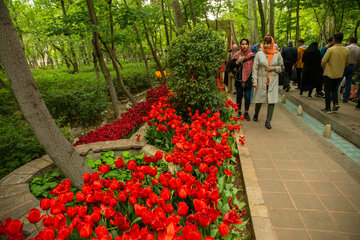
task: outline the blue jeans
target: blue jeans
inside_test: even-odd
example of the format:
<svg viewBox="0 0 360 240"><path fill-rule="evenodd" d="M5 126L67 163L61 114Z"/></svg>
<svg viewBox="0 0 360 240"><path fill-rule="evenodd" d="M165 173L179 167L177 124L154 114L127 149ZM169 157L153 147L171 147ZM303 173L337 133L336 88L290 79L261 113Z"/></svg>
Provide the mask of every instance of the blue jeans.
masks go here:
<svg viewBox="0 0 360 240"><path fill-rule="evenodd" d="M343 101L347 101L350 95L351 89L352 79L354 72L355 65L354 64L350 64L350 65L346 67L344 73L344 77L346 78L346 82L345 89L343 96Z"/></svg>
<svg viewBox="0 0 360 240"><path fill-rule="evenodd" d="M247 111L249 110L250 102L251 87L249 88L245 88L237 87L236 89L237 93L237 97L236 100L239 107L239 110L241 110L242 102L243 95L245 99L245 111Z"/></svg>

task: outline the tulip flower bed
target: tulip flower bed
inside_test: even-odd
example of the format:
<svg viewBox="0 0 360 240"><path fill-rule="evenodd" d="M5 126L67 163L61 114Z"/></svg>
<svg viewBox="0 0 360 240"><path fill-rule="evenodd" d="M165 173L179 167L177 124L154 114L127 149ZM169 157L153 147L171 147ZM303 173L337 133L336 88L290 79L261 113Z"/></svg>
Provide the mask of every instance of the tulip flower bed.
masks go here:
<svg viewBox="0 0 360 240"><path fill-rule="evenodd" d="M99 170L92 174L88 173L83 176L84 186L76 193L70 190L71 183L68 179L60 183L50 192L55 197L41 199L40 207L48 213L42 217L39 210L33 208L27 217L30 224L42 224L42 229L34 239L75 239L90 238L94 240L100 239L131 240L139 239L180 240L245 239L249 235L242 231L246 228L247 219L242 219L245 203L237 201L236 194L241 190L234 187L233 182L234 178L233 173L237 162L234 131L241 129L237 124L223 123L218 112L212 114L208 111L201 114L197 111L193 113L188 109L192 122L183 123L170 104L172 93L166 97L160 97L158 103L153 105L147 117L143 119L149 126L147 137L155 133L160 139L162 134L171 139L168 143L170 151L164 155L159 151L153 156L132 156L128 154L115 160L110 153L99 162L91 162ZM8 239L23 239L22 227L24 223L7 218L0 224L0 234L9 235ZM161 159L178 166L179 172L158 171L164 164ZM230 100L226 105L236 107ZM118 171L119 174L108 174L112 171ZM122 175L123 170L126 174L127 178Z"/></svg>
<svg viewBox="0 0 360 240"><path fill-rule="evenodd" d="M164 96L168 93L168 89L164 84L154 89L149 90L147 93L146 100L145 102L141 102L134 106L128 111L122 114L120 119L116 120L111 124L107 124L101 127L96 130L90 132L85 136L80 138L73 146L95 142L115 140L122 139L126 137L130 137L142 124L142 117L146 116L148 113L152 104L153 104L160 98L158 97Z"/></svg>

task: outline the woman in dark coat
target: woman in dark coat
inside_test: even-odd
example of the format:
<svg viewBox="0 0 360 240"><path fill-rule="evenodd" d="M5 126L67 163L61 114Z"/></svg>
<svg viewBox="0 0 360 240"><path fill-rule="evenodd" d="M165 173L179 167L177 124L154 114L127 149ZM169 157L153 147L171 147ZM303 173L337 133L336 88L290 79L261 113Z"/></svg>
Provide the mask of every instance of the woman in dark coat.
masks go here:
<svg viewBox="0 0 360 240"><path fill-rule="evenodd" d="M317 86L317 84L321 79L321 56L320 51L318 48L318 43L313 41L305 51L303 55L302 62L304 63L303 67L301 83L300 88L300 95L302 95L303 91L309 91L308 93L308 97L312 99L312 93L313 89Z"/></svg>

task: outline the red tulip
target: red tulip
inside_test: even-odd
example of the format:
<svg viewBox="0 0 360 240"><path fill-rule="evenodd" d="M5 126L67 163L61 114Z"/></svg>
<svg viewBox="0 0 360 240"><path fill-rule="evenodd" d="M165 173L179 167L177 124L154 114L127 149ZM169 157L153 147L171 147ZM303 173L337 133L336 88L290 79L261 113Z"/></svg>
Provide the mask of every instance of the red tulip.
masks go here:
<svg viewBox="0 0 360 240"><path fill-rule="evenodd" d="M95 231L96 235L99 239L102 239L104 237L106 238L108 235L108 231L106 227L101 225L97 226L99 227L96 227Z"/></svg>
<svg viewBox="0 0 360 240"><path fill-rule="evenodd" d="M128 160L127 167L129 170L134 170L136 167L136 162L134 160L130 160L129 162Z"/></svg>
<svg viewBox="0 0 360 240"><path fill-rule="evenodd" d="M40 201L40 205L41 209L46 210L48 210L50 207L50 199L46 198L42 198Z"/></svg>
<svg viewBox="0 0 360 240"><path fill-rule="evenodd" d="M90 173L86 173L83 175L83 179L84 183L88 183L91 179L91 174Z"/></svg>
<svg viewBox="0 0 360 240"><path fill-rule="evenodd" d="M227 225L223 223L221 224L220 224L218 228L219 228L219 233L223 236L225 236L229 234L229 230Z"/></svg>
<svg viewBox="0 0 360 240"><path fill-rule="evenodd" d="M208 169L208 165L206 163L202 163L201 165L200 163L199 170L201 173L206 173Z"/></svg>
<svg viewBox="0 0 360 240"><path fill-rule="evenodd" d="M186 216L188 213L189 208L185 202L179 202L178 205L178 215L182 216Z"/></svg>
<svg viewBox="0 0 360 240"><path fill-rule="evenodd" d="M120 156L114 163L116 167L116 168L120 169L118 168L122 168L126 165L125 164L122 158Z"/></svg>
<svg viewBox="0 0 360 240"><path fill-rule="evenodd" d="M30 223L36 223L40 221L44 216L44 214L42 217L39 210L35 208L34 208L30 210L29 214L30 215L25 217L29 220Z"/></svg>
<svg viewBox="0 0 360 240"><path fill-rule="evenodd" d="M80 230L80 236L83 238L89 238L92 234L93 230L90 224L88 223L86 223Z"/></svg>
<svg viewBox="0 0 360 240"><path fill-rule="evenodd" d="M225 174L228 176L232 176L232 172L226 169L224 169Z"/></svg>
<svg viewBox="0 0 360 240"><path fill-rule="evenodd" d="M66 225L63 225L63 226L59 228L58 234L61 239L67 239L70 235L72 231L73 230Z"/></svg>

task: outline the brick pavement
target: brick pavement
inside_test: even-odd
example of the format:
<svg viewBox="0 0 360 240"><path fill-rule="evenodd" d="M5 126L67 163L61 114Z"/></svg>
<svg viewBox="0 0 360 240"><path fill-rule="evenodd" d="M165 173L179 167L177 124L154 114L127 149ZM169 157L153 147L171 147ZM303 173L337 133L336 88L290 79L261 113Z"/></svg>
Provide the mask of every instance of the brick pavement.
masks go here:
<svg viewBox="0 0 360 240"><path fill-rule="evenodd" d="M275 106L271 130L266 129L264 125L267 108L265 103L261 110L258 122L242 122L246 143L245 145L249 150L257 178L272 225L273 232L278 240L305 240L309 239L316 240L329 240L333 239L350 240L360 239L360 186L359 182L360 172L357 167L351 165L351 161L335 147L333 146L280 103ZM250 107L251 118L254 113L254 103ZM343 164L345 158L347 164ZM234 102L235 97L231 96Z"/></svg>

